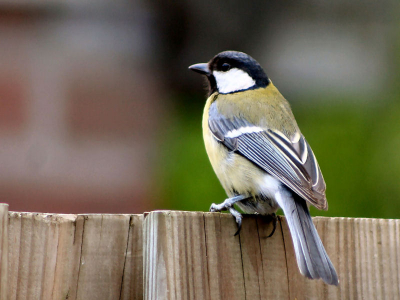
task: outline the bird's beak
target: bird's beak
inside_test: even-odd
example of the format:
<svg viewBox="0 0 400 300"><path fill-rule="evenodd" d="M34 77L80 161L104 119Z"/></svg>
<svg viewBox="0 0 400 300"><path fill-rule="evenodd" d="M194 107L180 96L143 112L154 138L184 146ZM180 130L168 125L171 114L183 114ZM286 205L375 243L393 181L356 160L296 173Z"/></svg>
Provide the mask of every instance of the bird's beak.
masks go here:
<svg viewBox="0 0 400 300"><path fill-rule="evenodd" d="M210 75L210 71L207 63L200 63L189 66L190 71L191 70L194 71L203 75Z"/></svg>

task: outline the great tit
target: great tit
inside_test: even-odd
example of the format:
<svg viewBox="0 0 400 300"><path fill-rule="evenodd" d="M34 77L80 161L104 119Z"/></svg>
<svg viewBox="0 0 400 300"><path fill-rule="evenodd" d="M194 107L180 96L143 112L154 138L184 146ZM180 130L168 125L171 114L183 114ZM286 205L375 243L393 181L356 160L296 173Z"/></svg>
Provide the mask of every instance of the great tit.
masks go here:
<svg viewBox="0 0 400 300"><path fill-rule="evenodd" d="M280 206L285 214L293 242L299 269L304 276L313 279L321 278L327 284L338 285L338 277L334 267L326 252L311 218L308 207L309 204L325 211L328 207L325 193L326 185L317 161L309 145L300 131L289 104L273 84L257 61L245 53L233 51L226 51L218 54L208 62L192 65L189 69L206 76L208 80L209 93L204 110L202 125L206 151L215 172L229 198L220 204L211 204L210 212L228 210L236 219L240 230L242 216L234 207L234 203L245 212L266 215L274 214Z"/></svg>

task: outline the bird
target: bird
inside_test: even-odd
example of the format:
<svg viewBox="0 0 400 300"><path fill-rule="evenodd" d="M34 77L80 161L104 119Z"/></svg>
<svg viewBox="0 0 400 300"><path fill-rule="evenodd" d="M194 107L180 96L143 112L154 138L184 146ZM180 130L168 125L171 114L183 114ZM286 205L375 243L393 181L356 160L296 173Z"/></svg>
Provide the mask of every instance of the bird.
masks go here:
<svg viewBox="0 0 400 300"><path fill-rule="evenodd" d="M326 185L316 158L310 146L299 129L289 103L277 89L256 60L246 53L235 51L225 51L218 54L208 62L191 65L189 69L205 76L208 88L208 97L204 109L202 123L203 137L207 154L216 175L227 194L228 198L220 204L213 203L210 208L211 212L229 211L235 219L240 232L242 221L242 214L235 208L236 204L243 212L264 215L274 215L280 207L286 218L293 242L296 258L300 273L311 279L321 279L329 285L339 285L338 276L313 223L309 211L309 204L319 209L327 210Z"/></svg>

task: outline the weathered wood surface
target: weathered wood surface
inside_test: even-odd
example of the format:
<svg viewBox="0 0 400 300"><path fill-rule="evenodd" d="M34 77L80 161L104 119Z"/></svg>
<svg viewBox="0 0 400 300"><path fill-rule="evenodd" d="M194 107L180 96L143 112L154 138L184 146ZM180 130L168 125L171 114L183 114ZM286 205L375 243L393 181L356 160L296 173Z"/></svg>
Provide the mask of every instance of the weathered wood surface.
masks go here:
<svg viewBox="0 0 400 300"><path fill-rule="evenodd" d="M277 230L272 238L267 238L273 228L269 219L258 216L245 216L240 236L234 236L236 224L229 214L193 212L160 211L152 212L143 220L143 215L59 215L10 212L7 219L7 206L0 206L0 259L1 284L0 299L125 299L328 299L400 299L400 220L332 218L313 218L325 246L337 270L340 282L338 287L329 286L320 281L309 280L300 275L296 264L292 242L285 219L279 218ZM8 243L8 268L5 248Z"/></svg>
<svg viewBox="0 0 400 300"><path fill-rule="evenodd" d="M7 300L8 285L7 281L8 277L8 263L7 265L8 259L8 205L0 203L0 300Z"/></svg>
<svg viewBox="0 0 400 300"><path fill-rule="evenodd" d="M97 299L142 299L142 224L143 215L59 215L10 212L9 219L8 294L8 299L16 300L29 299L80 299L84 300Z"/></svg>
<svg viewBox="0 0 400 300"><path fill-rule="evenodd" d="M232 217L226 214L162 211L150 213L144 220L144 299L297 299L400 299L400 220L333 218L318 217L313 219L327 251L338 273L340 282L338 287L325 285L322 281L309 280L300 275L296 262L292 243L285 219L280 217L277 230L271 239L267 237L272 229L271 223L265 218L258 216L245 216L240 236L234 236L236 226Z"/></svg>

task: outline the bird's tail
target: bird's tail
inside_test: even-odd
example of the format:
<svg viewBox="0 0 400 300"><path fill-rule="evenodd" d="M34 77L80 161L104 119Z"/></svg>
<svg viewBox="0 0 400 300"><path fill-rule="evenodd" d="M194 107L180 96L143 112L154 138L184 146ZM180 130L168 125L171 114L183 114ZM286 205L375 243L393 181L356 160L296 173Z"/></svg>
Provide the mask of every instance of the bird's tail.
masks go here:
<svg viewBox="0 0 400 300"><path fill-rule="evenodd" d="M281 190L276 195L276 200L283 210L288 223L294 246L298 265L301 273L308 278L315 279L321 278L326 283L332 285L338 285L338 277L334 267L328 256L320 239L316 229L313 223L307 206L306 201L297 195L287 190Z"/></svg>

